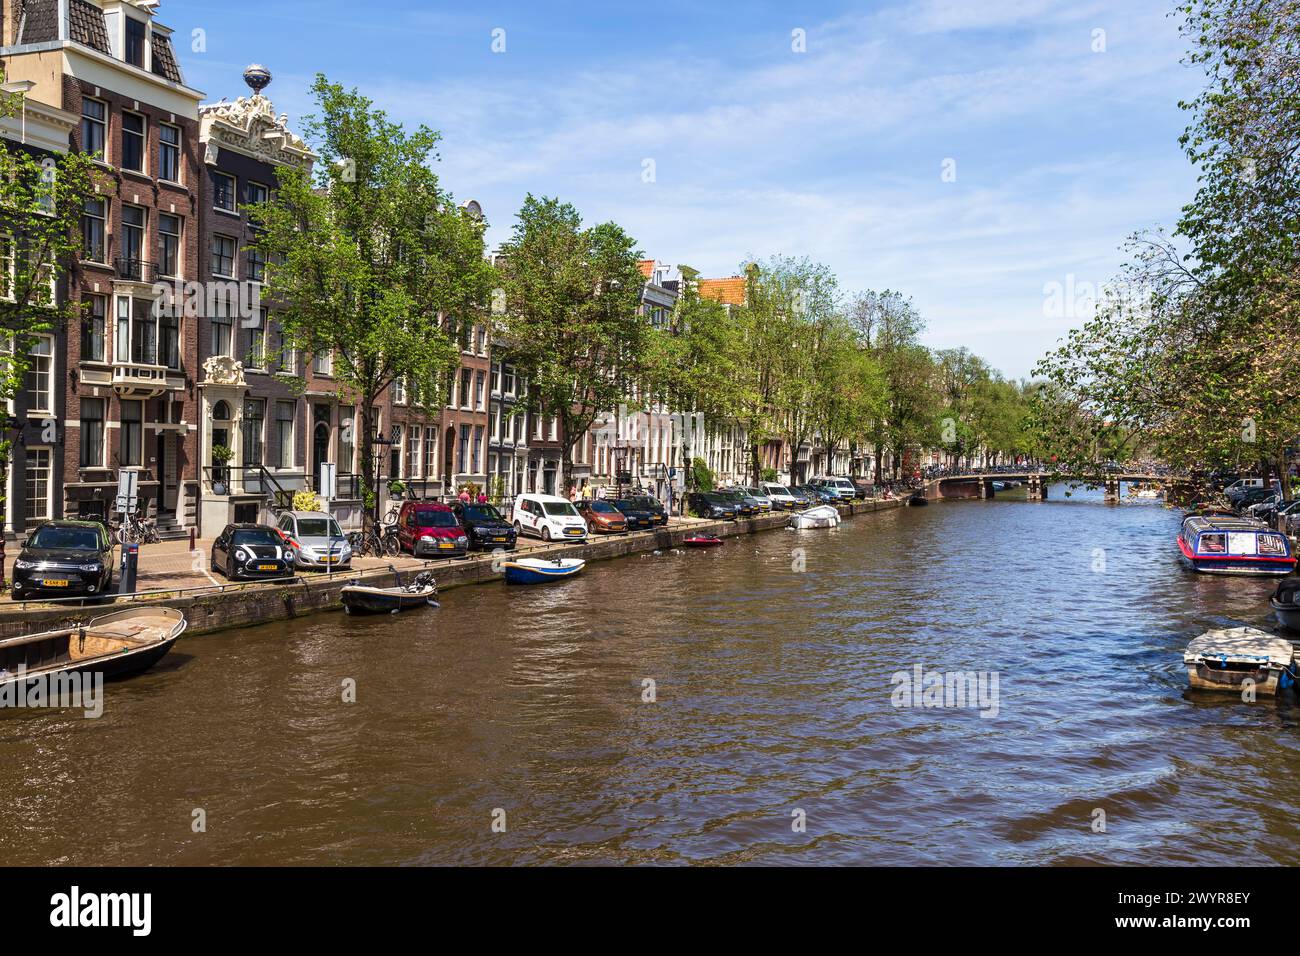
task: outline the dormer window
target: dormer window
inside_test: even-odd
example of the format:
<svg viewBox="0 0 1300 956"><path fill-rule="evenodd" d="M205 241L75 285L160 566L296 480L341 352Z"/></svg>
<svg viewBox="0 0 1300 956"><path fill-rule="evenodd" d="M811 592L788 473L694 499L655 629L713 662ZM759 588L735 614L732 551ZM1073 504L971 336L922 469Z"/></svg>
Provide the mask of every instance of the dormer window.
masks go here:
<svg viewBox="0 0 1300 956"><path fill-rule="evenodd" d="M146 30L145 23L128 16L125 21L126 42L125 49L125 59L127 63L141 68L145 68Z"/></svg>

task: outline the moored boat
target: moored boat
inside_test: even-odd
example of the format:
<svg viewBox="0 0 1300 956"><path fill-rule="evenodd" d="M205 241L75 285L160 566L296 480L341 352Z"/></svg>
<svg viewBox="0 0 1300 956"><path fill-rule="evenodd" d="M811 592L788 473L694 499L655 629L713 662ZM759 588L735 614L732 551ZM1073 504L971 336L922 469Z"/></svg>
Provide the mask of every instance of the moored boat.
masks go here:
<svg viewBox="0 0 1300 956"><path fill-rule="evenodd" d="M1291 575L1280 580L1270 602L1278 622L1281 626L1295 632L1300 632L1300 575Z"/></svg>
<svg viewBox="0 0 1300 956"><path fill-rule="evenodd" d="M537 584L570 578L580 573L585 565L585 560L574 558L558 558L549 560L533 558L523 558L502 563L506 582L512 584Z"/></svg>
<svg viewBox="0 0 1300 956"><path fill-rule="evenodd" d="M709 535L701 535L697 534L683 539L684 546L694 548L706 548L719 546L723 544L723 540L717 537Z"/></svg>
<svg viewBox="0 0 1300 956"><path fill-rule="evenodd" d="M58 674L99 673L106 677L115 677L147 669L164 656L187 627L186 619L179 610L164 606L121 610L97 617L82 625L0 640L0 688Z"/></svg>
<svg viewBox="0 0 1300 956"><path fill-rule="evenodd" d="M913 507L922 506L927 506L929 502L924 493L918 491L908 498L908 505Z"/></svg>
<svg viewBox="0 0 1300 956"><path fill-rule="evenodd" d="M1257 695L1274 695L1280 687L1292 686L1292 664L1294 651L1290 642L1283 638L1252 628L1243 626L1209 631L1193 640L1184 653L1184 660L1191 688L1241 692L1249 679Z"/></svg>
<svg viewBox="0 0 1300 956"><path fill-rule="evenodd" d="M831 505L822 505L792 514L790 518L790 526L795 529L832 528L839 525L841 518L837 508Z"/></svg>
<svg viewBox="0 0 1300 956"><path fill-rule="evenodd" d="M409 584L384 588L355 584L350 584L342 588L340 595L346 613L394 613L424 605L439 607L437 586L434 576L430 571L420 572Z"/></svg>
<svg viewBox="0 0 1300 956"><path fill-rule="evenodd" d="M1287 575L1295 568L1295 560L1288 538L1258 521L1209 513L1200 513L1187 516L1183 523L1177 541L1184 562L1200 573L1250 575Z"/></svg>

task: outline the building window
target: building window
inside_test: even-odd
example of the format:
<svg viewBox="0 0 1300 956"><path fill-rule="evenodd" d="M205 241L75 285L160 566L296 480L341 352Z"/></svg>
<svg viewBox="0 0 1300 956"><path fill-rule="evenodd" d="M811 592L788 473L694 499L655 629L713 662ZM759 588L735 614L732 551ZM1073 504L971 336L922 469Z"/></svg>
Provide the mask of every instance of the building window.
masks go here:
<svg viewBox="0 0 1300 956"><path fill-rule="evenodd" d="M407 391L404 377L398 376L393 380L392 387L392 400L395 405L407 405Z"/></svg>
<svg viewBox="0 0 1300 956"><path fill-rule="evenodd" d="M516 388L516 379L514 367L509 366L505 366L503 370L503 378L502 393L505 395L514 395Z"/></svg>
<svg viewBox="0 0 1300 956"><path fill-rule="evenodd" d="M297 351L287 346L282 330L277 326L274 340L275 346L275 371L284 373L295 374L298 366ZM266 320L269 326L269 315L264 311L264 315L268 315Z"/></svg>
<svg viewBox="0 0 1300 956"><path fill-rule="evenodd" d="M351 474L355 455L355 408L351 406L340 406L339 411L340 418L339 451L339 472Z"/></svg>
<svg viewBox="0 0 1300 956"><path fill-rule="evenodd" d="M176 183L180 182L181 131L179 127L163 123L159 127L159 153L158 174L160 179Z"/></svg>
<svg viewBox="0 0 1300 956"><path fill-rule="evenodd" d="M30 364L25 376L25 388L27 399L27 411L48 414L53 412L53 395L52 391L53 369L53 338L48 336L41 336L35 342L30 353Z"/></svg>
<svg viewBox="0 0 1300 956"><path fill-rule="evenodd" d="M212 245L212 251L211 268L214 275L224 277L235 278L236 239L226 236L214 235Z"/></svg>
<svg viewBox="0 0 1300 956"><path fill-rule="evenodd" d="M313 360L313 373L321 375L331 375L332 371L332 353L328 351L314 353Z"/></svg>
<svg viewBox="0 0 1300 956"><path fill-rule="evenodd" d="M144 23L127 15L125 23L126 42L125 53L125 59L127 63L141 68L145 68L145 36L146 32Z"/></svg>
<svg viewBox="0 0 1300 956"><path fill-rule="evenodd" d="M145 246L145 234L146 210L142 207L124 204L122 208L122 237L120 270L125 278L144 282L142 257Z"/></svg>
<svg viewBox="0 0 1300 956"><path fill-rule="evenodd" d="M475 372L475 408L480 411L484 411L484 394L485 374L481 369Z"/></svg>
<svg viewBox="0 0 1300 956"><path fill-rule="evenodd" d="M131 318L131 358L134 363L156 365L158 356L157 345L157 318L154 313L151 300L133 299L133 314Z"/></svg>
<svg viewBox="0 0 1300 956"><path fill-rule="evenodd" d="M106 248L106 228L107 204L104 198L95 197L86 200L83 207L82 226L83 249L82 256L84 260L101 263L105 262Z"/></svg>
<svg viewBox="0 0 1300 956"><path fill-rule="evenodd" d="M420 426L415 425L410 428L408 438L408 465L407 469L408 477L414 478L421 476L421 464L422 460L421 449L421 440L422 430Z"/></svg>
<svg viewBox="0 0 1300 956"><path fill-rule="evenodd" d="M82 120L81 129L82 151L104 160L108 159L105 153L106 135L106 119L107 111L106 104L98 100L83 98L82 105Z"/></svg>
<svg viewBox="0 0 1300 956"><path fill-rule="evenodd" d="M210 351L212 356L231 356L232 326L231 316L227 314L218 314L211 317L211 326Z"/></svg>
<svg viewBox="0 0 1300 956"><path fill-rule="evenodd" d="M123 110L122 117L122 143L121 166L127 170L143 173L146 137L146 121L143 115Z"/></svg>
<svg viewBox="0 0 1300 956"><path fill-rule="evenodd" d="M160 357L161 363L174 370L180 370L181 364L179 345L180 321L179 317L174 310L168 310L168 314L162 315L160 319Z"/></svg>
<svg viewBox="0 0 1300 956"><path fill-rule="evenodd" d="M142 401L121 400L121 410L119 459L122 466L140 466L142 459L142 442L143 436Z"/></svg>
<svg viewBox="0 0 1300 956"><path fill-rule="evenodd" d="M244 403L243 422L243 466L255 466L263 464L263 449L262 445L265 403L264 399L246 398Z"/></svg>
<svg viewBox="0 0 1300 956"><path fill-rule="evenodd" d="M26 521L29 526L51 518L51 450L47 448L34 448L27 449L26 464Z"/></svg>
<svg viewBox="0 0 1300 956"><path fill-rule="evenodd" d="M247 368L260 370L266 368L266 343L265 339L266 321L266 310L259 309L249 328L249 346L244 360Z"/></svg>
<svg viewBox="0 0 1300 956"><path fill-rule="evenodd" d="M249 246L246 254L247 268L246 279L255 282L264 282L266 260L264 253L255 246Z"/></svg>
<svg viewBox="0 0 1300 956"><path fill-rule="evenodd" d="M467 471L469 466L469 446L471 431L471 426L463 423L460 427L459 445L458 470L463 473Z"/></svg>
<svg viewBox="0 0 1300 956"><path fill-rule="evenodd" d="M479 425L474 427L473 462L472 472L475 474L481 473L480 465L482 460L482 446L483 442L484 426Z"/></svg>
<svg viewBox="0 0 1300 956"><path fill-rule="evenodd" d="M276 429L279 459L277 465L282 468L294 468L294 425L296 409L296 403L291 401L276 401Z"/></svg>
<svg viewBox="0 0 1300 956"><path fill-rule="evenodd" d="M471 390L471 369L462 367L460 379L460 392L459 399L461 407L466 408L470 408L472 399Z"/></svg>
<svg viewBox="0 0 1300 956"><path fill-rule="evenodd" d="M245 185L246 203L250 204L267 202L269 197L269 191L267 186L256 182L247 182Z"/></svg>
<svg viewBox="0 0 1300 956"><path fill-rule="evenodd" d="M232 212L236 212L236 182L234 177L226 174L213 171L211 175L213 186L213 202L216 209Z"/></svg>
<svg viewBox="0 0 1300 956"><path fill-rule="evenodd" d="M85 468L98 468L103 466L105 423L104 399L96 398L82 398L80 404L80 467Z"/></svg>
<svg viewBox="0 0 1300 956"><path fill-rule="evenodd" d="M106 309L106 297L99 295L90 295L88 307L83 316L81 339L81 361L105 361Z"/></svg>
<svg viewBox="0 0 1300 956"><path fill-rule="evenodd" d="M436 426L426 426L424 437L424 476L428 478L436 477L437 472L437 444L438 430Z"/></svg>
<svg viewBox="0 0 1300 956"><path fill-rule="evenodd" d="M158 227L160 244L160 273L165 276L180 277L181 217L168 214L160 214Z"/></svg>

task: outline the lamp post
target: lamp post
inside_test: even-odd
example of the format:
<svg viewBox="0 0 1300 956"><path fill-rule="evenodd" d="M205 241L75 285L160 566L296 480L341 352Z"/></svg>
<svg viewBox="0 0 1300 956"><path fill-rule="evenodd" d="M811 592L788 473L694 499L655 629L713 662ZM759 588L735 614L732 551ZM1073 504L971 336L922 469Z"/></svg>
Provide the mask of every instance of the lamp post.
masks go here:
<svg viewBox="0 0 1300 956"><path fill-rule="evenodd" d="M6 451L3 461L0 461L0 586L4 584L6 559L5 548L5 526L9 505L7 490L11 455ZM0 440L6 439L10 432L14 433L14 440L9 443L10 450L21 440L24 423L16 417L5 414L0 417Z"/></svg>

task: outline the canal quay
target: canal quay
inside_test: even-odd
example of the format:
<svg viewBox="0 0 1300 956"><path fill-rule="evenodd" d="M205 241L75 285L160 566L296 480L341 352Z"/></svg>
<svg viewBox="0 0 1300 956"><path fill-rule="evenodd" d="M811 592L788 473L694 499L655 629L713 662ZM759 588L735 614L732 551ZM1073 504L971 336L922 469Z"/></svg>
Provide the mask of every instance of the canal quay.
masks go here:
<svg viewBox="0 0 1300 956"><path fill-rule="evenodd" d="M1104 503L1102 492L1053 487L1046 502L1011 496L894 509L847 520L832 529L737 535L707 552L662 547L590 564L581 577L544 589L495 584L446 590L441 608L361 619L332 613L187 637L151 671L107 686L103 716L90 721L71 711L17 712L0 721L1 850L9 863L133 864L744 863L815 864L1299 863L1300 713L1291 694L1246 705L1237 696L1190 693L1179 655L1193 635L1230 622L1265 626L1270 582L1197 575L1181 569L1173 542L1181 515L1153 502ZM900 694L901 676L968 671L996 679L996 698L936 707Z"/></svg>

